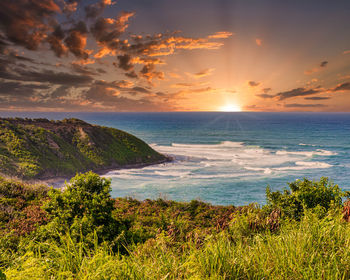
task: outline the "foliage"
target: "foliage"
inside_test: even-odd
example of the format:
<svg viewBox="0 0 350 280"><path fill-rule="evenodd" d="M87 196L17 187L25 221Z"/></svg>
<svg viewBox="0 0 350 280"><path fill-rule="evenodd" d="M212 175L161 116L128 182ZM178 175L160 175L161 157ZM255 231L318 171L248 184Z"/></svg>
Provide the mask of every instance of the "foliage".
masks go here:
<svg viewBox="0 0 350 280"><path fill-rule="evenodd" d="M305 178L302 180L297 180L289 184L290 191L285 189L283 193L277 191L272 193L268 187L266 191L267 202L270 209L280 209L285 216L293 219L300 220L306 210L311 209L316 212L321 216L324 216L331 207L340 207L342 204L342 199L346 194L342 192L338 185L334 185L328 178L322 177L319 182L309 180Z"/></svg>
<svg viewBox="0 0 350 280"><path fill-rule="evenodd" d="M136 137L125 132L117 129L92 125L77 119L66 119L62 121L50 121L46 119L33 119L10 118L0 119L0 173L10 176L15 176L23 179L40 178L55 176L72 176L78 172L141 164L148 164L166 161L166 157L156 152L144 142Z"/></svg>
<svg viewBox="0 0 350 280"><path fill-rule="evenodd" d="M124 225L116 220L112 216L112 212L114 208L114 203L110 196L110 180L103 178L92 172L88 172L84 174L78 174L67 183L63 191L52 189L48 194L50 199L44 208L49 214L52 220L44 229L52 232L53 230L60 235L69 232L72 239L79 243L82 237L92 246L95 233L98 237L98 242L107 241L116 241L123 229L126 229Z"/></svg>
<svg viewBox="0 0 350 280"><path fill-rule="evenodd" d="M44 188L3 179L0 183L0 197L17 211L16 216L1 221L4 225L0 239L0 269L8 279L350 279L350 244L349 201L342 203L343 192L323 177L319 182L301 181L291 183L291 193L267 193L269 204L262 207L256 204L238 207L228 206L215 206L195 200L188 203L171 201L163 199L139 201L131 198L110 199L110 181L89 172L75 176L62 191ZM39 216L40 211L46 212L46 222L37 225L24 234L8 229L8 225L20 217L35 221ZM301 205L302 212L297 212L295 205ZM292 217L288 213L299 214ZM122 243L124 247L117 247Z"/></svg>

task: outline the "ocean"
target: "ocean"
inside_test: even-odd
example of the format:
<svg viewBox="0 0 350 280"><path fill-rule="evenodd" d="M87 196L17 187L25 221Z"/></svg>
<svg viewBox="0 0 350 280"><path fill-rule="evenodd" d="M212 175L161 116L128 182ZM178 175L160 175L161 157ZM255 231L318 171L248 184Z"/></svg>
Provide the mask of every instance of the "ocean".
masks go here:
<svg viewBox="0 0 350 280"><path fill-rule="evenodd" d="M128 196L143 200L147 198L155 199L160 197L180 201L188 201L198 199L218 205L244 205L255 202L265 204L265 192L267 185L273 190L282 190L287 187L287 183L305 177L312 180L317 180L324 175L345 190L350 190L350 113L274 113L240 112L182 112L160 113L65 113L21 112L0 112L0 116L41 117L52 119L61 119L71 117L79 118L91 123L118 128L136 135L152 146L155 150L173 157L174 162L137 169L114 170L104 176L112 178L112 197L124 197Z"/></svg>

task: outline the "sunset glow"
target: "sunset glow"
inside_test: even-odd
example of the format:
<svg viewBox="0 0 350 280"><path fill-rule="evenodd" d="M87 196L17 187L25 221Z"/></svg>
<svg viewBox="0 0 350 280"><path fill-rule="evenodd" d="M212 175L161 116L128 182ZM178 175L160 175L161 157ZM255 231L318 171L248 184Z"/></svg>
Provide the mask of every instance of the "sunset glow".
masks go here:
<svg viewBox="0 0 350 280"><path fill-rule="evenodd" d="M108 111L112 112L141 111L350 111L350 37L347 32L350 28L350 2L346 0L323 2L317 0L303 1L219 1L215 0L189 1L154 0L148 3L143 0L123 1L87 0L47 0L43 1L17 0L0 2L0 110L59 111ZM241 105L230 103L232 99L237 100ZM317 11L310 13L317 6Z"/></svg>
<svg viewBox="0 0 350 280"><path fill-rule="evenodd" d="M230 103L232 104L227 104L221 107L220 107L219 111L226 112L238 112L242 111L240 106L236 104Z"/></svg>

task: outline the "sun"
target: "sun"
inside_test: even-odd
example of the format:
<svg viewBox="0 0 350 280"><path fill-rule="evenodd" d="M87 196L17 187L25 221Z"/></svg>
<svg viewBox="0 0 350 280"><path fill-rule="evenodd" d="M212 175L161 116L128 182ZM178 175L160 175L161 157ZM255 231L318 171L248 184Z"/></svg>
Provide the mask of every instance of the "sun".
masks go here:
<svg viewBox="0 0 350 280"><path fill-rule="evenodd" d="M240 106L236 104L230 103L228 103L221 107L220 108L219 110L223 112L240 112L241 110Z"/></svg>

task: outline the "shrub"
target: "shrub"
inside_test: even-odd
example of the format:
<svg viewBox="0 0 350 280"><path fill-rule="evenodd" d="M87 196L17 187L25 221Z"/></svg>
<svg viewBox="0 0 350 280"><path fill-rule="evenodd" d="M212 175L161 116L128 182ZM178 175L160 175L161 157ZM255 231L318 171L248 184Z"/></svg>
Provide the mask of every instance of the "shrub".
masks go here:
<svg viewBox="0 0 350 280"><path fill-rule="evenodd" d="M319 182L309 180L305 178L302 180L297 180L289 184L290 191L285 189L283 193L277 191L272 193L269 187L267 187L266 192L267 202L268 202L267 206L271 211L274 209L280 209L283 216L297 220L300 220L306 209L310 209L315 212L321 217L332 207L340 207L342 204L342 198L348 194L342 192L338 185L334 185L328 178L322 177Z"/></svg>
<svg viewBox="0 0 350 280"><path fill-rule="evenodd" d="M94 234L98 236L98 242L108 241L110 242L115 241L125 227L121 222L119 222L112 217L112 213L114 201L110 198L110 180L103 178L92 172L88 172L84 174L78 174L67 183L63 191L52 189L48 194L51 199L45 206L45 210L51 215L52 221L44 228L52 233L56 231L60 236L68 232L75 241L80 242L82 238L93 246Z"/></svg>

